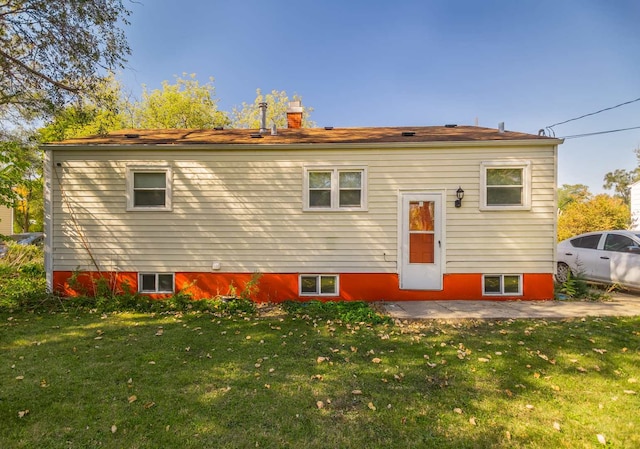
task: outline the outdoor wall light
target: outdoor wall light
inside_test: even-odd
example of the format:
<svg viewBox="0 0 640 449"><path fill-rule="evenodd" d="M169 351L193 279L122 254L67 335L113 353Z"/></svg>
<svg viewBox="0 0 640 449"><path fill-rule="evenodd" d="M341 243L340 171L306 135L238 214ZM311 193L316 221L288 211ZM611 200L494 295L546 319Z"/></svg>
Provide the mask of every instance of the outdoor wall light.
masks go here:
<svg viewBox="0 0 640 449"><path fill-rule="evenodd" d="M462 200L464 197L464 190L460 187L459 187L456 192L456 196L457 198L455 202L455 206L456 208L460 208L462 204Z"/></svg>

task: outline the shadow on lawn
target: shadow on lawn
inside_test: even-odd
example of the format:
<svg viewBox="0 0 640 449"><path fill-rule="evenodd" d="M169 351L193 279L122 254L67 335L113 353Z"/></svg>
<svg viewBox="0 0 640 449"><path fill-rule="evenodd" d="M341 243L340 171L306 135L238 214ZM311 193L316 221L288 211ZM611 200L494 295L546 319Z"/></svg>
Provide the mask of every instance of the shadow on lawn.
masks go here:
<svg viewBox="0 0 640 449"><path fill-rule="evenodd" d="M612 356L624 347L638 322L631 320L600 320L597 325L608 331L593 337L584 332L593 332L594 323L527 321L433 325L419 328L349 326L323 321L283 318L217 318L210 315L123 315L98 316L42 316L18 317L0 324L1 373L0 414L8 425L0 433L0 442L18 441L38 443L39 447L55 447L64 440L69 448L100 444L104 447L372 447L493 447L522 445L531 440L559 445L562 437L549 426L548 435L519 422L525 404L535 399L552 402L565 392L553 390L545 376L582 375L568 358L575 354L587 371L600 364L598 376L617 381L616 370L628 370L621 359ZM17 411L30 409L27 418L18 418ZM593 352L594 345L608 348L606 353Z"/></svg>

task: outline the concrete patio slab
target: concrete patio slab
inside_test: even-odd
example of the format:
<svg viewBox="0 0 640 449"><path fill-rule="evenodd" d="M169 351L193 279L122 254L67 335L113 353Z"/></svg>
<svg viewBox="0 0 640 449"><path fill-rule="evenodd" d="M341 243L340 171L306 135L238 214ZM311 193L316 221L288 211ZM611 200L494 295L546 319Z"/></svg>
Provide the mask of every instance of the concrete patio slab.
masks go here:
<svg viewBox="0 0 640 449"><path fill-rule="evenodd" d="M381 303L383 310L393 318L403 320L441 319L448 320L477 319L517 319L536 318L553 319L576 318L591 316L640 316L640 296L633 295L626 293L615 293L609 301L473 301L465 300L385 302Z"/></svg>

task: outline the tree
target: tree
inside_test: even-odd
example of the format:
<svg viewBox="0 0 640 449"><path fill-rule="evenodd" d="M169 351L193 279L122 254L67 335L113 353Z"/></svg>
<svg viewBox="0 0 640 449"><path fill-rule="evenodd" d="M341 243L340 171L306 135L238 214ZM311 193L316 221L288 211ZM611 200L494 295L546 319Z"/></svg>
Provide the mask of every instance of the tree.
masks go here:
<svg viewBox="0 0 640 449"><path fill-rule="evenodd" d="M290 101L285 91L281 91L273 90L270 94L263 95L260 89L256 89L256 97L252 105L243 102L241 108L233 107L231 115L231 128L259 129L261 126L261 114L258 103L267 102L266 121L268 127L274 124L279 128L287 128L287 119L286 112ZM310 115L313 110L313 108L303 106L303 127L314 127L315 123L310 120ZM293 101L300 100L303 98L294 93Z"/></svg>
<svg viewBox="0 0 640 449"><path fill-rule="evenodd" d="M121 0L88 1L84 0L6 0L0 3L0 117L16 114L14 118L23 118L50 113L67 102L71 98L90 93L103 70L122 68L130 49L120 26L129 24L127 19L130 13Z"/></svg>
<svg viewBox="0 0 640 449"><path fill-rule="evenodd" d="M41 143L61 141L67 139L95 135L103 135L127 127L127 122L131 123L131 103L123 98L121 83L112 75L110 75L97 83L94 91L90 97L83 97L74 105L70 105L57 112L49 123L38 131L38 138Z"/></svg>
<svg viewBox="0 0 640 449"><path fill-rule="evenodd" d="M176 84L171 84L167 81L162 82L162 89L157 89L150 91L144 86L141 100L134 105L134 127L150 129L157 128L181 128L204 129L229 125L229 120L226 113L218 110L212 78L205 84L201 84L195 79L195 74L191 74L188 79L176 77Z"/></svg>
<svg viewBox="0 0 640 449"><path fill-rule="evenodd" d="M575 202L584 202L589 200L592 196L587 185L582 184L564 184L559 188L557 189L558 201L558 209L563 212L567 206Z"/></svg>
<svg viewBox="0 0 640 449"><path fill-rule="evenodd" d="M640 168L632 170L617 169L613 172L605 173L603 188L608 190L612 189L615 191L614 196L620 198L628 205L630 204L630 189L631 185L640 179Z"/></svg>
<svg viewBox="0 0 640 449"><path fill-rule="evenodd" d="M558 219L558 241L560 241L582 233L601 230L627 229L630 223L630 211L628 207L621 198L613 197L606 194L600 194L587 201L583 202L573 202L567 206Z"/></svg>

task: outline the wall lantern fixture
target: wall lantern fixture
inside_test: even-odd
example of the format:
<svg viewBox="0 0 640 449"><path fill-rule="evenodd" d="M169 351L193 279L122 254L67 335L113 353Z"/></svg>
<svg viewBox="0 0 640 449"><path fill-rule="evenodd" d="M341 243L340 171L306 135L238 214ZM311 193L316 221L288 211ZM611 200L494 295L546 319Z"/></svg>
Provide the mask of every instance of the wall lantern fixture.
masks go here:
<svg viewBox="0 0 640 449"><path fill-rule="evenodd" d="M456 196L457 198L455 202L455 206L456 208L460 208L462 204L462 200L464 197L464 190L460 187L459 187L456 192Z"/></svg>

